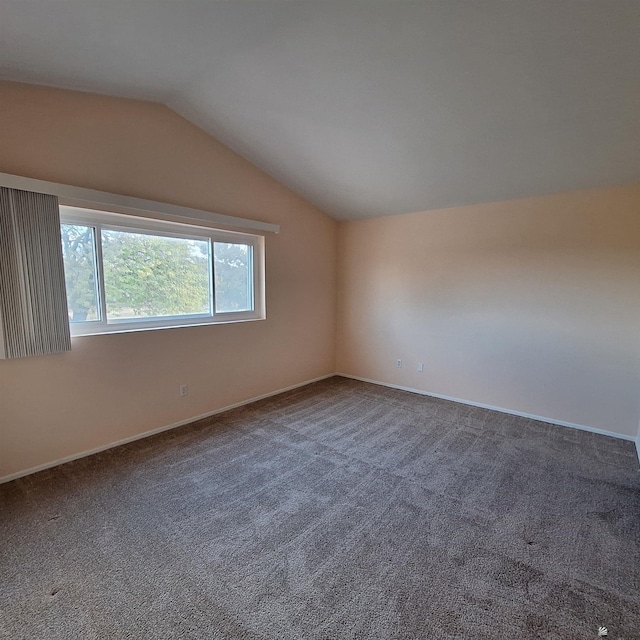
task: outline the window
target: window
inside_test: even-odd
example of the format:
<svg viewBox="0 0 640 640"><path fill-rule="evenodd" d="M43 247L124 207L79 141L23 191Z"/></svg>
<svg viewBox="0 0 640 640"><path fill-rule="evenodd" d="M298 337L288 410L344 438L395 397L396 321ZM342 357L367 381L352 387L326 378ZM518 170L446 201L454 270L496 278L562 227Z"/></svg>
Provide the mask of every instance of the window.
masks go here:
<svg viewBox="0 0 640 640"><path fill-rule="evenodd" d="M264 317L264 250L261 236L217 230L202 227L98 211L60 206L61 234L71 335L80 335L260 319Z"/></svg>

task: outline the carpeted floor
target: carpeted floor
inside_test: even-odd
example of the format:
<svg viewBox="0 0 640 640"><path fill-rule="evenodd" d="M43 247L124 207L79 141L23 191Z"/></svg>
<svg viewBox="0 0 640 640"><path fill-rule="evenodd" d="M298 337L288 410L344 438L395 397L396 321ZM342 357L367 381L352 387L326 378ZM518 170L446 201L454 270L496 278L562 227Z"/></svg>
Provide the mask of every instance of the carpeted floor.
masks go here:
<svg viewBox="0 0 640 640"><path fill-rule="evenodd" d="M466 639L549 638L567 640L597 638L599 624L609 627L609 638L640 639L640 475L633 443L336 377L169 432L0 486L0 638L33 640L266 638Z"/></svg>

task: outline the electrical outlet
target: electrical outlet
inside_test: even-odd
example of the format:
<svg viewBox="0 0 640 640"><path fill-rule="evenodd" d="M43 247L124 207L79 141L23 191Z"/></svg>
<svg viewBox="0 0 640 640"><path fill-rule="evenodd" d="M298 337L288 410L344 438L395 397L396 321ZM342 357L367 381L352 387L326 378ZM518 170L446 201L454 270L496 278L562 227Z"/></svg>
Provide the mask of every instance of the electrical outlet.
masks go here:
<svg viewBox="0 0 640 640"><path fill-rule="evenodd" d="M185 384L181 385L180 384L179 393L180 397L184 397L188 395L188 386Z"/></svg>
<svg viewBox="0 0 640 640"><path fill-rule="evenodd" d="M420 372L424 372L424 365L423 363L419 363L417 366L417 371Z"/></svg>
<svg viewBox="0 0 640 640"><path fill-rule="evenodd" d="M398 368L402 368L403 364L402 359L397 359L396 363L396 367Z"/></svg>

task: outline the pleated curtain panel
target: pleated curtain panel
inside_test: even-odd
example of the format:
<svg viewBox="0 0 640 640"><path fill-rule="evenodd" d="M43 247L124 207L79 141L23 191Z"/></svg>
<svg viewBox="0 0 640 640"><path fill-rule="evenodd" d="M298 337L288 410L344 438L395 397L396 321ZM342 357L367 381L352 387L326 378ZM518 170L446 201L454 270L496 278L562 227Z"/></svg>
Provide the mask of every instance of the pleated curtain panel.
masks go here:
<svg viewBox="0 0 640 640"><path fill-rule="evenodd" d="M60 220L57 196L50 195L9 188L0 187L0 358L8 359L64 352L71 349L62 249L60 237Z"/></svg>

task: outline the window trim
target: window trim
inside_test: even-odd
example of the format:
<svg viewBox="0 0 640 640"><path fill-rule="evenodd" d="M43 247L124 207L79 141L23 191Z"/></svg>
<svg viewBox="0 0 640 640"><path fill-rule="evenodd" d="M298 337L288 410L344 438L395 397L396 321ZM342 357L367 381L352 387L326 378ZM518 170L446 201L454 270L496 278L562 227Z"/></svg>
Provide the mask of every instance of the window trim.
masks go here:
<svg viewBox="0 0 640 640"><path fill-rule="evenodd" d="M102 319L76 323L69 322L72 337L194 326L231 323L266 319L265 288L265 253L263 236L196 225L77 207L60 204L60 224L75 224L95 227L95 252L98 301ZM210 314L193 314L150 318L106 320L106 299L104 295L104 280L100 234L102 229L135 232L177 238L197 240L209 240L211 249L210 260ZM249 245L252 249L252 277L253 311L217 312L215 308L214 242L225 242Z"/></svg>
<svg viewBox="0 0 640 640"><path fill-rule="evenodd" d="M60 204L78 208L87 207L91 209L155 219L170 216L165 219L182 221L197 226L201 223L206 227L236 229L249 233L280 233L280 225L207 211L184 206L143 199L32 178L0 172L0 184L4 187L58 196Z"/></svg>

